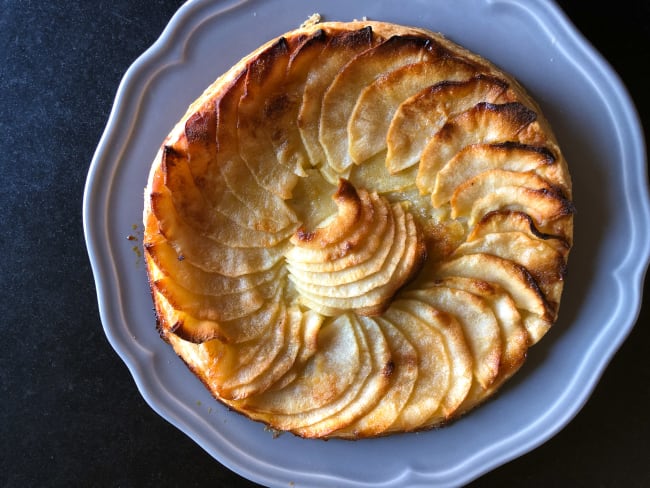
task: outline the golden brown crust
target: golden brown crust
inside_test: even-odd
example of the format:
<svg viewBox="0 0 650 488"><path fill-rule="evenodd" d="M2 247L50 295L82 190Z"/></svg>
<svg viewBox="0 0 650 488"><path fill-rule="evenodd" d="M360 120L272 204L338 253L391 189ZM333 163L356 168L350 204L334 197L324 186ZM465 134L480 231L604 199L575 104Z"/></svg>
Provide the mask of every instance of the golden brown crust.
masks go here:
<svg viewBox="0 0 650 488"><path fill-rule="evenodd" d="M442 426L488 399L523 363L528 347L540 340L557 318L573 235L573 208L569 170L550 127L536 103L514 79L483 58L426 29L372 21L309 23L262 45L217 79L190 107L165 140L152 165L144 196L145 256L159 332L219 401L252 419L303 437L355 439Z"/></svg>

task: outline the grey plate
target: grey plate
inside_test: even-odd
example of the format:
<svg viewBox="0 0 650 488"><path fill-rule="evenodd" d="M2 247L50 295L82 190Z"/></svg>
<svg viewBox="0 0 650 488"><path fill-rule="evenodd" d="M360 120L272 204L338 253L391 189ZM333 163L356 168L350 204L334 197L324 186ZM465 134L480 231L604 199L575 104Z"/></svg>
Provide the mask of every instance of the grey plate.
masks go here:
<svg viewBox="0 0 650 488"><path fill-rule="evenodd" d="M110 342L128 366L141 393L153 409L192 438L216 459L249 479L270 486L434 486L460 485L538 446L566 425L586 401L611 357L629 333L639 312L642 283L650 252L650 213L643 134L629 98L617 76L550 1L519 2L504 0L356 0L307 1L303 0L237 1L220 2L196 0L184 5L170 22L160 39L131 66L121 83L110 119L89 170L83 207L86 238L95 277L102 320ZM437 431L355 442L303 440L286 434L276 439L261 426L219 406L156 334L141 250L124 237L141 234L142 194L151 161L164 137L190 104L220 73L265 41L295 27L315 11L328 20L376 19L420 26L436 31L495 62L520 80L536 98L555 129L571 169L577 208L575 244L559 322L540 344L533 348L524 367L492 401L451 426Z"/></svg>

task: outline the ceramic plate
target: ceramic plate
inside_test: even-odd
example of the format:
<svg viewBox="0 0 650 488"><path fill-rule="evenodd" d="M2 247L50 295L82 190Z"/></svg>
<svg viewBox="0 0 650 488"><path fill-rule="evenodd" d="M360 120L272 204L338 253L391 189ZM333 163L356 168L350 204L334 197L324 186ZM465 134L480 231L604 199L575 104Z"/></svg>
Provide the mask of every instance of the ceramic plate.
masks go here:
<svg viewBox="0 0 650 488"><path fill-rule="evenodd" d="M446 486L463 484L541 444L565 426L584 404L613 354L631 330L639 311L643 277L650 249L650 217L644 143L635 111L620 81L600 56L585 42L554 4L541 0L519 2L504 0L356 0L197 1L186 3L172 19L160 39L133 64L122 81L108 125L98 147L88 175L83 211L87 243L95 277L102 321L109 340L129 368L141 393L154 410L184 432L222 463L251 480L269 486L341 487ZM527 363L493 400L451 426L436 431L354 442L302 440L291 435L274 436L260 425L231 412L216 403L157 335L140 247L143 190L151 161L167 133L192 101L222 72L263 42L295 27L316 11L326 20L373 19L415 25L438 31L512 73L530 90L553 125L572 172L577 209L575 242L559 323L530 353Z"/></svg>

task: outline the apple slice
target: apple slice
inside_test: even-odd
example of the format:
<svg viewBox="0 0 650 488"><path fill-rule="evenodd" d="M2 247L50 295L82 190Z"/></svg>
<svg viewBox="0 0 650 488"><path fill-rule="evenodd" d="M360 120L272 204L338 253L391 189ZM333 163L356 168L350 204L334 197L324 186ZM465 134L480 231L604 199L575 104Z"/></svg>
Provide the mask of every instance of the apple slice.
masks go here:
<svg viewBox="0 0 650 488"><path fill-rule="evenodd" d="M392 278L395 271L406 250L406 241L405 237L407 232L406 215L403 211L400 212L390 212L390 217L395 223L394 227L395 231L393 236L388 236L387 245L380 247L371 260L365 262L366 266L362 266L362 274L356 279L346 278L344 270L338 273L344 276L343 282L330 284L321 283L318 279L306 281L298 280L295 285L301 292L306 291L311 295L315 295L325 298L339 298L358 297L365 294L370 290L384 285ZM356 265L353 269L353 278L357 275ZM378 258L376 263L374 257ZM292 275L295 279L297 276Z"/></svg>
<svg viewBox="0 0 650 488"><path fill-rule="evenodd" d="M228 380L223 383L219 392L224 398L235 399L245 398L266 391L288 372L295 364L299 354L303 321L302 314L298 308L294 307L285 312L287 324L282 338L282 345L275 355L259 349L252 360L241 362L240 368L236 374L228 373ZM241 357L238 344L233 346L227 346L226 363L233 361L241 361ZM264 367L259 363L266 362L264 358L272 357L272 361ZM268 343L268 336L257 340L261 343ZM245 370L249 371L245 374L240 374Z"/></svg>
<svg viewBox="0 0 650 488"><path fill-rule="evenodd" d="M532 238L521 232L514 231L489 234L479 239L462 244L454 253L459 256L465 254L488 253L509 260L522 266L529 272L543 293L550 306L557 311L566 272L566 262L563 256L554 248L538 238Z"/></svg>
<svg viewBox="0 0 650 488"><path fill-rule="evenodd" d="M493 233L517 231L525 233L531 237L541 239L551 246L562 255L565 261L571 248L571 232L561 232L557 235L548 234L543 231L546 229L538 229L532 218L528 215L521 211L507 210L502 211L496 210L487 213L477 222L470 233L467 237L467 241L472 241Z"/></svg>
<svg viewBox="0 0 650 488"><path fill-rule="evenodd" d="M280 265L275 266L266 271L233 277L205 271L193 265L187 259L179 260L176 251L162 236L144 244L145 253L149 254L161 272L177 281L180 285L191 291L200 291L208 295L218 296L250 290L278 277Z"/></svg>
<svg viewBox="0 0 650 488"><path fill-rule="evenodd" d="M499 323L502 339L504 345L500 362L498 375L490 386L482 392L481 396L486 397L492 394L499 386L516 372L525 360L528 347L528 334L523 324L522 318L512 298L498 285L475 279L458 277L450 277L442 280L442 284L451 288L457 288L481 297L489 303ZM482 398L468 399L463 404L463 409L468 409L479 402Z"/></svg>
<svg viewBox="0 0 650 488"><path fill-rule="evenodd" d="M240 157L237 133L237 115L238 103L243 91L246 78L246 70L232 82L230 88L216 101L217 119L217 156L210 163L204 179L207 187L213 191L203 192L213 205L228 215L237 215L244 214L252 228L269 232L277 232L296 222L296 216L280 196L273 193L259 182L259 178L262 174L254 174ZM285 192L290 196L290 191Z"/></svg>
<svg viewBox="0 0 650 488"><path fill-rule="evenodd" d="M573 205L558 190L542 178L532 173L523 173L501 170L490 170L482 173L458 186L454 192L451 199L452 218L468 217L468 224L471 228L478 220L491 211L504 209L521 211L529 215L538 224L542 227L546 227L552 221L573 214Z"/></svg>
<svg viewBox="0 0 650 488"><path fill-rule="evenodd" d="M508 260L487 254L469 254L454 259L440 265L435 272L435 277L439 279L456 276L474 278L501 286L513 299L522 315L531 343L537 342L548 330L555 320L555 313L547 303L541 291L530 274L521 266Z"/></svg>
<svg viewBox="0 0 650 488"><path fill-rule="evenodd" d="M436 46L430 39L409 35L401 36L395 35L377 46L359 54L340 70L325 93L323 98L319 131L319 139L323 147L329 166L337 172L342 173L353 163L349 153L349 144L347 126L361 92L379 77L403 66L437 58Z"/></svg>
<svg viewBox="0 0 650 488"><path fill-rule="evenodd" d="M289 226L276 233L269 233L253 229L241 224L211 205L204 195L202 190L198 187L187 155L169 146L164 146L162 155L161 166L162 182L154 185L154 192L161 191L162 183L169 189L175 209L183 220L193 223L195 227L199 227L204 235L208 236L224 245L234 247L263 247L274 246L291 235L296 226ZM237 209L237 214L242 214L241 209Z"/></svg>
<svg viewBox="0 0 650 488"><path fill-rule="evenodd" d="M203 352L208 358L208 362L212 363L212 367L208 369L206 377L211 387L218 393L221 398L231 400L249 397L242 386L253 382L271 368L276 358L280 355L285 342L285 337L289 332L289 316L285 307L282 303L276 322L271 324L263 337L242 343L232 344L224 344L219 341L212 341L202 344ZM242 387L238 392L237 387Z"/></svg>
<svg viewBox="0 0 650 488"><path fill-rule="evenodd" d="M287 268L294 279L301 282L315 284L322 286L342 286L359 280L380 270L393 246L393 241L395 237L395 224L389 203L375 194L371 194L375 219L374 230L352 253L337 261L347 260L349 264L338 266L336 271L326 271L318 270L315 266L307 270L298 265L294 266L291 261L287 261Z"/></svg>
<svg viewBox="0 0 650 488"><path fill-rule="evenodd" d="M155 280L152 284L152 288L154 288L164 296L174 309L183 311L199 319L212 320L218 322L231 320L244 317L255 312L284 285L284 270L280 270L275 280L271 280L252 289L216 296L191 291L178 284L175 280L167 276L163 276Z"/></svg>
<svg viewBox="0 0 650 488"><path fill-rule="evenodd" d="M483 143L495 143L511 141L534 145L539 142L544 143L544 133L536 122L537 114L530 109L518 102L499 104L481 102L470 109L457 115L451 119L430 139L422 153L416 184L422 193L429 193L433 191L438 172L461 150L468 145Z"/></svg>
<svg viewBox="0 0 650 488"><path fill-rule="evenodd" d="M424 428L439 424L453 417L457 409L461 405L470 389L473 379L473 359L461 326L454 317L439 310L426 303L416 299L401 299L395 301L393 308L401 310L416 318L423 324L438 332L442 337L448 360L449 373L447 387L437 408L432 411L427 407L427 416L419 420L420 427ZM401 426L399 420L390 428L399 430ZM414 397L413 407L417 413L416 401ZM430 394L437 396L437 392L433 390ZM436 374L435 367L429 374ZM424 388L429 388L434 385L427 386L425 383ZM445 369L445 362L440 366ZM409 412L405 407L404 413ZM404 417L404 422L408 419Z"/></svg>
<svg viewBox="0 0 650 488"><path fill-rule="evenodd" d="M454 316L462 326L466 341L473 359L473 372L475 380L485 389L493 382L499 371L499 365L503 347L499 326L497 320L488 304L482 298L459 289L446 287L442 281L431 287L409 291L403 296L427 303L437 309Z"/></svg>
<svg viewBox="0 0 650 488"><path fill-rule="evenodd" d="M242 343L256 339L266 334L270 325L276 323L280 311L279 298L279 290L275 297L269 300L255 312L247 316L229 321L223 321L217 322L213 320L200 319L180 310L170 310L170 316L174 317L171 324L167 327L167 331L189 342L200 343L213 339L217 339L224 343L233 344ZM161 296L165 303L169 303ZM171 304L167 307L171 309Z"/></svg>
<svg viewBox="0 0 650 488"><path fill-rule="evenodd" d="M302 372L284 388L278 390L270 389L263 393L234 403L236 407L254 419L261 420L276 429L293 431L316 423L340 412L358 395L373 370L372 360L366 339L357 321L353 321L350 315L344 314L324 324L318 337L319 350L307 361Z"/></svg>
<svg viewBox="0 0 650 488"><path fill-rule="evenodd" d="M368 344L372 367L370 375L357 396L335 415L330 416L318 422L296 430L296 434L306 437L327 437L338 431L346 428L369 411L375 408L382 399L390 384L390 379L394 371L394 366L391 353L386 340L379 327L374 321L368 320L361 322L353 315L352 320L358 321L358 327L366 337L366 343Z"/></svg>
<svg viewBox="0 0 650 488"><path fill-rule="evenodd" d="M160 232L176 250L179 259L186 259L197 267L209 272L213 272L232 277L268 270L273 267L282 259L286 246L282 244L267 248L238 248L226 246L203 235L200 230L179 219L168 192L152 193L150 201L152 213L157 219Z"/></svg>
<svg viewBox="0 0 650 488"><path fill-rule="evenodd" d="M389 174L386 168L386 152L382 151L362 164L353 166L350 171L349 179L352 184L356 186L364 186L372 189L380 194L397 193L403 193L415 190L415 180L417 173L417 167L412 167L398 173Z"/></svg>
<svg viewBox="0 0 650 488"><path fill-rule="evenodd" d="M390 123L386 137L387 150L386 165L390 173L396 173L417 164L428 142L443 126L451 118L470 109L480 102L488 102L492 103L512 101L512 95L505 81L485 74L479 74L465 81L442 81L424 89L406 100L399 106Z"/></svg>
<svg viewBox="0 0 650 488"><path fill-rule="evenodd" d="M494 144L478 144L467 146L457 153L438 173L432 196L432 202L435 207L439 207L450 200L456 188L464 182L473 178L481 173L489 170L498 169L516 172L535 172L550 182L562 181L557 177L558 165L553 154L546 148L507 142Z"/></svg>
<svg viewBox="0 0 650 488"><path fill-rule="evenodd" d="M415 430L427 420L440 406L450 388L450 383L452 379L452 366L443 336L439 331L424 322L414 315L399 308L401 301L388 309L384 315L375 319L386 328L394 329L404 336L410 346L415 349L415 357L409 359L412 363L401 364L396 362L396 370L405 366L415 371L413 385L409 387L412 391L390 425L389 430Z"/></svg>
<svg viewBox="0 0 650 488"><path fill-rule="evenodd" d="M442 81L459 81L469 78L476 70L476 66L458 58L445 57L431 62L425 62L410 64L400 67L391 72L377 78L361 92L350 118L348 125L349 150L354 163L359 164L386 148L386 137L391 121L399 106L407 99L425 88Z"/></svg>
<svg viewBox="0 0 650 488"><path fill-rule="evenodd" d="M290 55L288 43L283 37L254 59L248 66L243 92L237 108L237 130L240 155L261 186L283 199L290 198L298 177L293 169L282 164L281 155L277 153L277 149L287 145L287 133L295 120L296 115L292 113L292 108L296 103L296 98L292 87L288 86L286 76Z"/></svg>
<svg viewBox="0 0 650 488"><path fill-rule="evenodd" d="M324 323L325 317L311 310L307 310L301 313L301 321L300 336L296 339L299 347L297 355L291 368L284 372L281 377L274 381L268 390L278 390L285 387L297 378L302 371L306 362L318 351L318 336L320 329Z"/></svg>
<svg viewBox="0 0 650 488"><path fill-rule="evenodd" d="M419 374L419 363L427 360L420 361L420 356L410 339L391 323L380 318L374 320L387 342L392 360L392 372L389 376L389 383L385 393L375 407L347 427L336 431L336 437L353 438L366 437L382 434L394 423L411 397ZM372 319L365 317L358 317L362 324Z"/></svg>
<svg viewBox="0 0 650 488"><path fill-rule="evenodd" d="M315 310L323 314L342 313L348 310L353 310L360 315L375 315L381 313L388 305L394 294L419 271L426 257L426 249L411 214L404 213L400 203L395 203L392 207L397 227L396 239L393 241L397 251L391 255L396 257L386 261L382 270L367 277L362 280L344 286L348 293L342 297L334 287L328 289L307 284L292 280L304 303Z"/></svg>
<svg viewBox="0 0 650 488"><path fill-rule="evenodd" d="M305 280L310 280L318 275L317 280L323 280L323 284L333 282L349 269L354 273L354 268L361 266L377 253L379 248L386 245L391 246L394 235L394 221L390 204L384 199L375 194L369 194L364 190L359 190L363 204L361 217L353 232L338 242L334 242L321 249L305 248L301 245L300 239L294 241L297 245L285 254L288 267L297 278L303 276ZM318 228L323 228L335 220L328 219Z"/></svg>
<svg viewBox="0 0 650 488"><path fill-rule="evenodd" d="M321 51L318 63L310 66L311 74L306 81L297 121L303 142L313 166L321 166L326 160L325 154L319 141L319 130L323 97L329 86L340 70L351 58L373 46L379 40L373 36L372 28L368 26L358 30L328 35L328 42L326 47Z"/></svg>

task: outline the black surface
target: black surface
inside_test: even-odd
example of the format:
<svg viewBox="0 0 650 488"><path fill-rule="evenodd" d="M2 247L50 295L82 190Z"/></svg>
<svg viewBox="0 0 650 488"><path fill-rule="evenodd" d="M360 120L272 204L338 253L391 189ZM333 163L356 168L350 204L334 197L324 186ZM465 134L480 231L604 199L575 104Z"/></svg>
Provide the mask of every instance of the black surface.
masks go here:
<svg viewBox="0 0 650 488"><path fill-rule="evenodd" d="M0 193L0 302L2 342L0 357L0 486L257 486L228 471L184 435L154 413L144 402L127 370L106 340L99 320L94 286L83 238L81 212L83 186L91 158L105 126L119 82L133 60L153 43L181 2L175 1L39 1L1 0L0 5L0 159L2 189ZM471 486L587 486L591 487L650 486L650 362L648 358L650 306L647 297L636 328L612 362L585 408L561 433L536 450L480 478ZM650 8L647 0L632 2L560 2L579 29L612 64L629 89L646 127L650 126L649 80Z"/></svg>

